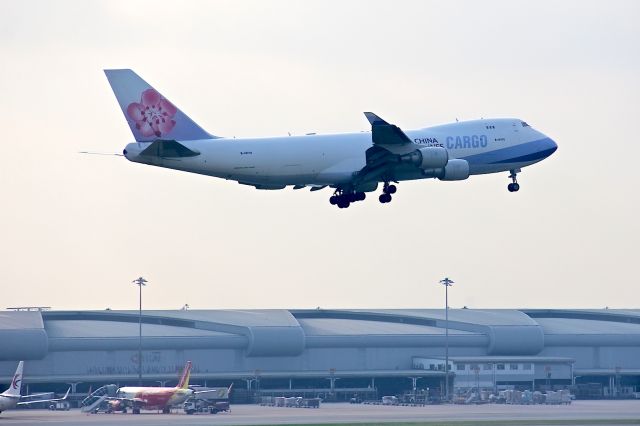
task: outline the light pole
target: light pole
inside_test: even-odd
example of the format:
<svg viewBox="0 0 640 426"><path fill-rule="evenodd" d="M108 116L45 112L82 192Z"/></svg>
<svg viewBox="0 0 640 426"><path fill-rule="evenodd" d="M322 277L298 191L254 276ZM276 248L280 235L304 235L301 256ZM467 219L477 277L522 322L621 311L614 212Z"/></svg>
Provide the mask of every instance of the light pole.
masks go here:
<svg viewBox="0 0 640 426"><path fill-rule="evenodd" d="M142 308L142 287L145 286L148 281L142 277L139 277L131 282L139 286L139 334L138 357L138 383L140 387L142 384L142 316L141 312Z"/></svg>
<svg viewBox="0 0 640 426"><path fill-rule="evenodd" d="M448 353L449 353L448 334L448 287L453 285L454 281L453 281L447 277L439 281L439 283L445 286L445 337L445 400L449 402L449 366L448 362L449 358Z"/></svg>

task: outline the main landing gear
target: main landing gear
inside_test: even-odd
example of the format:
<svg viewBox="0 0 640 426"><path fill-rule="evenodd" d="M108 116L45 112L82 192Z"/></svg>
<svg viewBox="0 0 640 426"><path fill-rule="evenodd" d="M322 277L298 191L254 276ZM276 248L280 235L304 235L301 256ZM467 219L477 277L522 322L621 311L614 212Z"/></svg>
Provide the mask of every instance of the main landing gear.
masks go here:
<svg viewBox="0 0 640 426"><path fill-rule="evenodd" d="M510 172L509 178L512 179L512 184L511 182L508 186L508 191L511 192L516 192L520 189L520 185L517 182L517 173L521 171L518 169L511 169Z"/></svg>
<svg viewBox="0 0 640 426"><path fill-rule="evenodd" d="M331 196L329 200L331 205L336 205L341 209L349 207L351 203L365 200L366 196L365 192L361 192L347 191L340 189L336 189L333 196Z"/></svg>
<svg viewBox="0 0 640 426"><path fill-rule="evenodd" d="M392 199L392 194L396 193L397 189L397 188L394 184L389 184L389 182L385 182L383 188L383 194L380 195L379 198L380 203L389 203Z"/></svg>

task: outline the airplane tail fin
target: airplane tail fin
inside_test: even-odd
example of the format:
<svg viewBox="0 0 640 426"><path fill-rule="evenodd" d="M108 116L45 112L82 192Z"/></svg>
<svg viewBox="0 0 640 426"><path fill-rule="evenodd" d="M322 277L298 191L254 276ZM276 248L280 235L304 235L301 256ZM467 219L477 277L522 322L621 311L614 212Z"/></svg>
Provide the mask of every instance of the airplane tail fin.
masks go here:
<svg viewBox="0 0 640 426"><path fill-rule="evenodd" d="M187 361L186 365L185 366L180 380L177 386L177 388L186 389L188 388L189 384L190 373L192 365L191 361Z"/></svg>
<svg viewBox="0 0 640 426"><path fill-rule="evenodd" d="M8 389L2 395L17 397L21 396L21 388L23 373L23 368L24 362L20 361L17 368L10 385Z"/></svg>
<svg viewBox="0 0 640 426"><path fill-rule="evenodd" d="M188 140L211 139L217 137L208 133L139 76L131 69L113 69L104 71L136 141L141 142L146 142L158 139L173 140Z"/></svg>

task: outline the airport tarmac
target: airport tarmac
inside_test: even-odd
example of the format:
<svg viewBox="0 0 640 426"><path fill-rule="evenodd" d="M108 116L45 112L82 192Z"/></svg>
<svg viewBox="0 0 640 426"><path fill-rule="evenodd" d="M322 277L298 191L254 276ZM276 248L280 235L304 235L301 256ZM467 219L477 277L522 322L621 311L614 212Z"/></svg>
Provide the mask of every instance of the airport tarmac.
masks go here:
<svg viewBox="0 0 640 426"><path fill-rule="evenodd" d="M517 424L526 421L529 426L539 420L541 424L566 424L570 421L576 421L569 424L612 424L640 424L640 399L629 401L575 401L569 406L523 405L435 405L423 407L356 405L344 403L324 404L318 409L266 407L254 405L234 405L230 413L189 415L177 410L171 414L160 414L153 412L144 412L140 415L126 414L86 414L76 410L55 412L44 410L11 410L0 414L0 425L28 425L35 424L90 425L101 426L127 424L140 426L163 425L250 425L341 423L426 422L468 422L467 424L479 421L489 422L498 421L502 424L511 421Z"/></svg>

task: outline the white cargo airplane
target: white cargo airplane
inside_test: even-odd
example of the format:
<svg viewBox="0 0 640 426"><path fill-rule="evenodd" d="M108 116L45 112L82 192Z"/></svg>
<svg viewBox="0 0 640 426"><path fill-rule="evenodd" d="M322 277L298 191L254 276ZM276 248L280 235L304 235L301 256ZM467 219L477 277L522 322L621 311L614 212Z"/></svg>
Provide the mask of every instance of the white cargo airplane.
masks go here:
<svg viewBox="0 0 640 426"><path fill-rule="evenodd" d="M393 182L430 178L446 181L465 180L471 175L504 172L509 171L509 192L519 191L516 175L522 168L541 161L556 151L557 145L553 140L518 119L485 119L440 125L406 132L370 112L364 112L371 125L371 132L262 138L222 138L208 133L131 70L104 70L136 141L127 145L122 154L130 161L233 180L260 189L282 189L289 185L298 190L307 186L313 191L328 187L334 188L330 203L346 209L352 202L365 200L365 193L375 191L380 183L384 185L379 201L387 204L397 189Z"/></svg>
<svg viewBox="0 0 640 426"><path fill-rule="evenodd" d="M70 388L66 392L65 396L61 398L51 399L24 401L20 401L21 398L28 398L43 395L45 394L34 394L23 396L21 396L21 388L23 373L23 368L24 362L20 361L11 382L9 388L0 395L0 412L19 406L48 402L52 402L64 400L69 396Z"/></svg>

